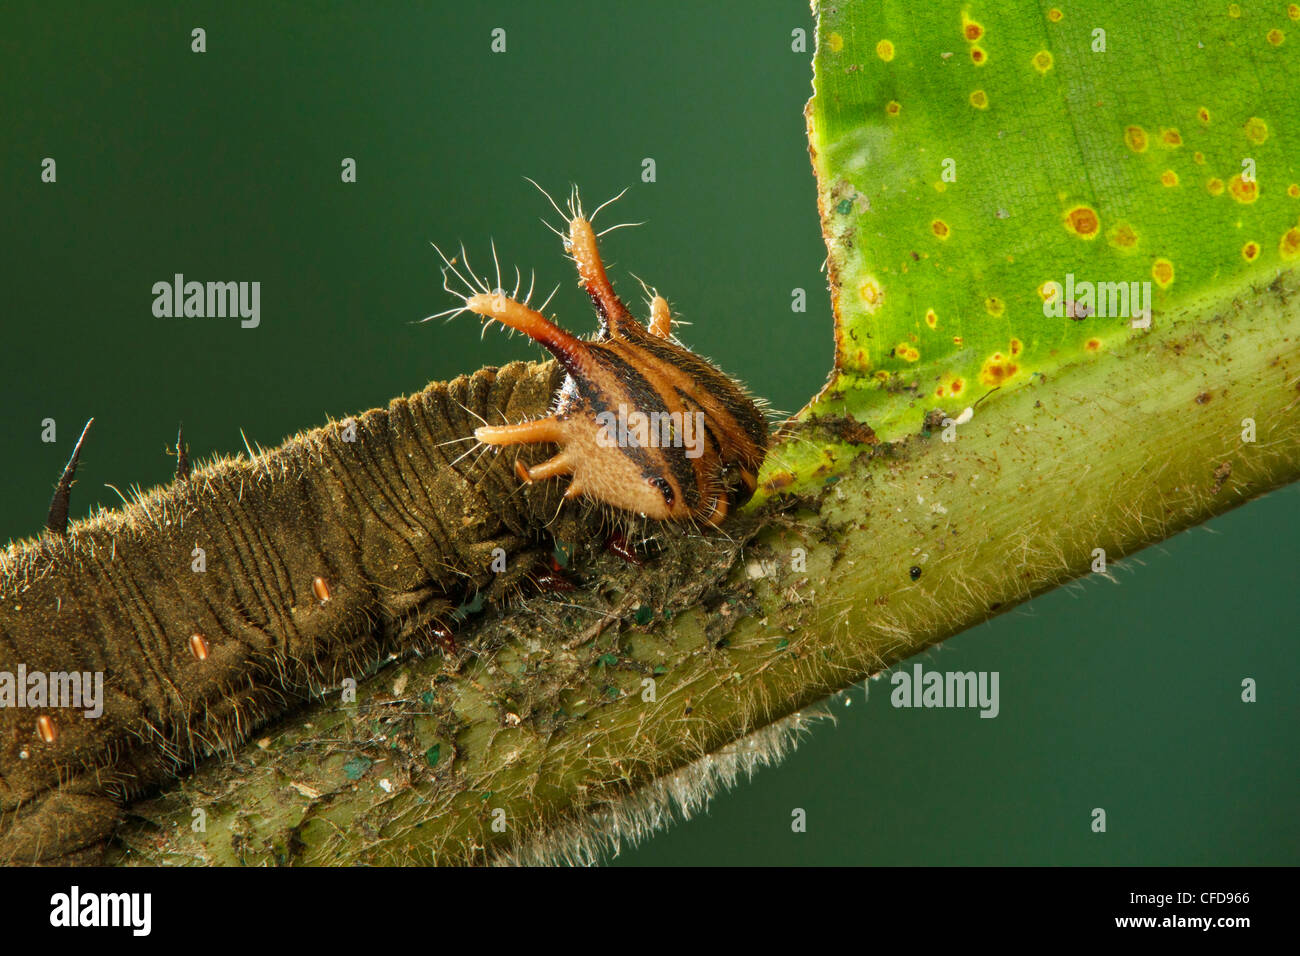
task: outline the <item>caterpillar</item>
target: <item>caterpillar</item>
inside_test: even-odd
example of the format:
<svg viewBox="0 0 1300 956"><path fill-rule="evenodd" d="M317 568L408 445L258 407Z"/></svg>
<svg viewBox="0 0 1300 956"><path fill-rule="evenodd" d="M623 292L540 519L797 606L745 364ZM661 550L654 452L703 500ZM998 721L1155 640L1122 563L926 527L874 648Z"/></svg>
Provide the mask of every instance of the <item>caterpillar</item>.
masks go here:
<svg viewBox="0 0 1300 956"><path fill-rule="evenodd" d="M11 544L0 557L0 672L103 674L102 713L93 718L55 706L0 707L0 864L95 863L129 801L211 754L231 751L263 722L397 650L448 645L453 610L471 599L508 600L551 548L545 529L559 507L579 494L617 511L714 525L751 494L768 438L763 415L737 384L669 338L666 304L656 296L650 330L641 329L612 291L575 193L568 240L602 323L596 342L577 340L528 307L446 265L469 286L460 307L523 330L555 354L557 362L488 368L392 401L387 407L299 434L272 451L191 468L179 434L177 480L116 509L67 525L68 501L84 431L55 494L45 535ZM633 427L620 443L598 418L621 404L640 412L704 416L697 445L659 445ZM598 507L572 515L580 540L602 540L609 517ZM486 451L517 445L513 468ZM482 447L477 457L458 450L471 432ZM540 478L573 473L566 492ZM538 462L545 443L559 444L559 454ZM512 554L512 570L501 574L495 557ZM521 423L495 427L490 417Z"/></svg>

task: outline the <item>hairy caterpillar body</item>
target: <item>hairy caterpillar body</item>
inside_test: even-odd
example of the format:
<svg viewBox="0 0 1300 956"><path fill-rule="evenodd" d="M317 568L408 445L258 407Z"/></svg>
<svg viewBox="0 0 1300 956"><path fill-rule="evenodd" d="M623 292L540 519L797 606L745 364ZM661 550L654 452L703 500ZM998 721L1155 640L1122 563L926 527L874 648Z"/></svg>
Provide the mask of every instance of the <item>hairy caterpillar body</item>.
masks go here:
<svg viewBox="0 0 1300 956"><path fill-rule="evenodd" d="M542 527L560 499L544 486L520 496L513 474L487 456L457 463L463 448L455 443L488 414L531 415L542 411L562 377L554 365L514 364L440 384L349 421L306 432L254 460L220 460L125 507L73 524L67 533L18 542L0 555L0 672L103 673L102 716L59 707L0 707L0 863L90 863L98 858L119 817L121 802L165 780L206 754L232 747L292 702L348 676L358 677L388 649L430 643L451 610L475 593L502 594L517 586ZM493 551L510 553L512 575L493 572Z"/></svg>

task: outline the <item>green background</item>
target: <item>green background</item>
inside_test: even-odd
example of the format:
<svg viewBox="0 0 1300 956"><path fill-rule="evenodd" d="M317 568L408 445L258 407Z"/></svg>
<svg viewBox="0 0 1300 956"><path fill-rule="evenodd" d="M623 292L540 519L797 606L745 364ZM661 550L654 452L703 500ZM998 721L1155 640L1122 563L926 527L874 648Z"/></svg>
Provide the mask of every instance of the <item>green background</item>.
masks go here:
<svg viewBox="0 0 1300 956"><path fill-rule="evenodd" d="M119 502L114 490L168 481L174 462L163 453L183 420L193 456L239 452L247 440L271 447L289 434L483 365L539 356L535 346L492 330L482 341L474 317L420 325L414 321L448 306L431 242L466 245L481 272L493 238L504 265L537 268L539 285L563 284L550 308L575 332L595 327L556 239L537 220L550 210L524 175L560 194L577 181L590 206L632 185L602 221L643 221L604 240L614 280L630 301L643 299L631 272L660 288L687 323L680 337L791 413L824 382L833 352L816 202L801 110L811 91L811 51L792 52L792 30L814 31L803 0L780 4L375 4L134 4L128 9L6 4L0 36L0 167L5 313L0 350L0 539L38 531L54 483L85 418L96 416L74 495L73 516ZM832 701L838 727L823 726L786 762L714 802L710 813L620 855L618 863L1297 863L1300 843L1295 641L1300 492L1294 486L1112 567L1117 583L1095 578L1048 595L952 640L922 658L927 668L1000 671L1001 716L982 721L974 711L893 710L885 680ZM236 319L157 319L150 287L178 272L197 280L262 282L262 326L244 331ZM1259 703L1240 703L1241 678L1259 681ZM1108 833L1090 832L1091 808L1107 809ZM808 833L790 833L792 808L808 811ZM57 160L58 183L40 182L42 158ZM340 182L342 158L357 159L358 182ZM57 419L58 443L39 441L44 417ZM808 312L791 312L791 289L808 290ZM207 30L207 53L189 51L194 26ZM494 27L506 29L507 52L489 51ZM643 158L656 160L657 182L640 182Z"/></svg>

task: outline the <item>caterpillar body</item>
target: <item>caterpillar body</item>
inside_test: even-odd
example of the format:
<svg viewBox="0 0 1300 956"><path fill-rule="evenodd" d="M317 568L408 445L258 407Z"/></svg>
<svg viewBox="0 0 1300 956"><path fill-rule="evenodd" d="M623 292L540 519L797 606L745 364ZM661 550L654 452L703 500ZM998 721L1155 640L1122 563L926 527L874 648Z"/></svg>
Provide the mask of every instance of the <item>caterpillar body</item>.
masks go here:
<svg viewBox="0 0 1300 956"><path fill-rule="evenodd" d="M559 364L517 363L439 384L348 421L304 432L264 455L215 461L118 509L60 529L51 509L53 533L12 544L0 557L0 673L102 673L102 713L94 718L53 706L0 707L0 864L94 863L119 820L124 802L171 778L207 754L231 750L268 719L346 676L358 676L387 651L437 643L452 610L476 594L500 601L517 590L529 564L519 555L550 553L543 530L565 498L580 495L652 518L717 522L751 494L768 439L764 417L739 386L668 337L667 305L656 297L649 331L640 327L616 298L600 264L589 222L576 211L570 224L570 246L603 324L596 342L582 342L503 293L471 288L463 308L523 330L553 352ZM657 447L641 433L628 443L603 442L599 414L618 407L703 416L697 457L683 447ZM466 456L456 443L472 432L486 446L516 445L512 471L498 455ZM591 539L603 537L604 516L591 511L578 519ZM542 478L567 473L575 477L566 492ZM513 554L511 572L499 573L495 556ZM559 444L559 452L543 461L543 443ZM519 425L475 425L501 416Z"/></svg>

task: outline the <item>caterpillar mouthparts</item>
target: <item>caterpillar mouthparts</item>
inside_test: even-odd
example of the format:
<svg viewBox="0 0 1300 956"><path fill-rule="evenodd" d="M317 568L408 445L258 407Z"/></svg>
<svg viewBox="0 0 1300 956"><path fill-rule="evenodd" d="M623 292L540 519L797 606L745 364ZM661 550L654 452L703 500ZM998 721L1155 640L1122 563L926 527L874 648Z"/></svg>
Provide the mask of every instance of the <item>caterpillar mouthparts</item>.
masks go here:
<svg viewBox="0 0 1300 956"><path fill-rule="evenodd" d="M521 301L463 274L443 255L447 268L470 290L463 294L449 288L463 303L451 313L469 311L522 332L551 352L567 373L549 416L510 425L478 427L473 434L478 441L497 447L547 442L559 446L559 453L532 468L516 463L517 476L525 483L566 475L572 476L564 498L582 497L657 520L701 520L715 526L752 497L769 438L765 415L741 385L671 337L672 318L666 299L653 295L648 326L640 324L614 292L600 257L595 230L583 212L575 190L568 203L568 215L552 204L568 222L567 235L560 234L600 320L594 340L579 339Z"/></svg>

